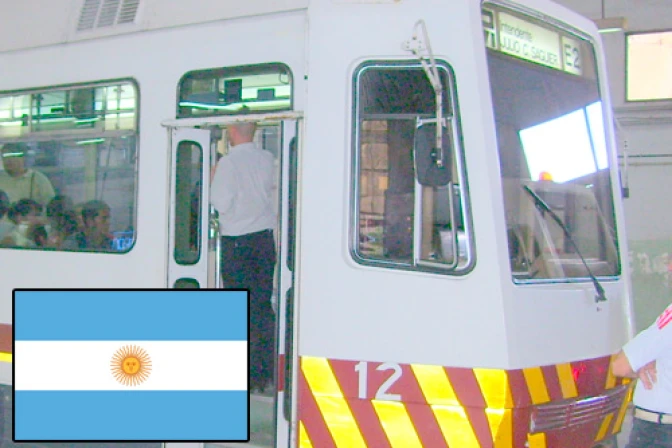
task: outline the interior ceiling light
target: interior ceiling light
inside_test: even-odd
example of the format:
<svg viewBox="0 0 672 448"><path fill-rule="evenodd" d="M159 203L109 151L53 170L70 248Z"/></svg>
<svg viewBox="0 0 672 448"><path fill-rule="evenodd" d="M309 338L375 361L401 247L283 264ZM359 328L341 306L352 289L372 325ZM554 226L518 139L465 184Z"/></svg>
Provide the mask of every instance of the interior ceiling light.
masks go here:
<svg viewBox="0 0 672 448"><path fill-rule="evenodd" d="M598 32L602 33L606 33L624 31L626 28L627 22L625 17L605 17L605 0L601 0L601 18L593 20L598 28Z"/></svg>

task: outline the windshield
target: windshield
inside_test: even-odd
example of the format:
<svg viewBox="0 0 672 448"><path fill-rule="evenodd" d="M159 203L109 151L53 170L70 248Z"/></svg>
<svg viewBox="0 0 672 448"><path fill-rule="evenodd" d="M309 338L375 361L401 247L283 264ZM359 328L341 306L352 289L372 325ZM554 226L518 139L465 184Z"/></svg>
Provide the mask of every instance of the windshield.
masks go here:
<svg viewBox="0 0 672 448"><path fill-rule="evenodd" d="M582 255L593 274L600 276L618 276L620 268L617 249L610 167L607 153L603 115L596 73L594 50L589 42L546 23L505 10L489 6L482 10L496 125L500 166L504 195L510 261L514 279L557 279L584 278L590 275L581 259ZM530 188L561 220L568 232L525 190Z"/></svg>

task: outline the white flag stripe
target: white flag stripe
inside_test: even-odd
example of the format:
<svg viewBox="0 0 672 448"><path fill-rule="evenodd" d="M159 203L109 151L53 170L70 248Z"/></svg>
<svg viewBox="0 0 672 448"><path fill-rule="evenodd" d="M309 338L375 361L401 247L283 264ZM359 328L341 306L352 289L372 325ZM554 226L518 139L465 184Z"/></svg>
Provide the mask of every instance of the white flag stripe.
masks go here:
<svg viewBox="0 0 672 448"><path fill-rule="evenodd" d="M248 374L248 350L246 341L42 341L15 341L14 362L15 371L14 382L16 390L184 390L246 390ZM135 386L123 385L114 378L111 365L113 357L121 347L133 345L142 348L151 358L151 372L144 382Z"/></svg>

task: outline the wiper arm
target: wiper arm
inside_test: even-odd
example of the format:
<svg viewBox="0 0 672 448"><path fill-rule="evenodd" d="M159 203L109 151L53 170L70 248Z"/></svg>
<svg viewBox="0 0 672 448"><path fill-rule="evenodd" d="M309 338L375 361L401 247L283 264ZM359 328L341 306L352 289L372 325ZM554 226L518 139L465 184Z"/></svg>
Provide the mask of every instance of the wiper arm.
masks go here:
<svg viewBox="0 0 672 448"><path fill-rule="evenodd" d="M588 264L579 249L574 239L569 230L562 220L548 205L539 195L526 185L522 185L522 187L533 199L537 208L543 213L548 213L563 231L565 236L571 243L577 254L580 258L588 273L596 291L595 299L596 303L607 300L605 292L603 288L591 270Z"/></svg>

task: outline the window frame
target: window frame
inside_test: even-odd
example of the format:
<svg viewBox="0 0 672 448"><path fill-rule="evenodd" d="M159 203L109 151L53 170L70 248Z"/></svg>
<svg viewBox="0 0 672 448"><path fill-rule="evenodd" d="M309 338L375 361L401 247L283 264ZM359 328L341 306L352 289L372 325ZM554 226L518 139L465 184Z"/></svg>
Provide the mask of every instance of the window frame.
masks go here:
<svg viewBox="0 0 672 448"><path fill-rule="evenodd" d="M350 213L348 242L350 256L358 265L405 271L431 273L457 277L469 274L474 268L477 262L476 248L470 200L468 173L466 164L459 103L457 93L456 75L451 65L446 60L436 59L436 64L439 71L444 71L446 76L446 88L443 93L444 98L450 118L446 118L449 122L448 127L451 131L450 136L453 146L454 161L456 165L457 179L452 182L453 186L458 185L461 195L459 207L466 237L466 249L467 263L461 267L457 266L453 269L432 266L433 263L425 263L414 259L413 250L409 261L388 260L367 257L361 253L359 243L360 233L361 151L360 141L362 132L361 123L359 89L361 76L365 71L377 68L411 69L423 71L421 63L416 59L366 59L353 69L350 83L351 95L351 152L349 208ZM391 113L387 114L373 113L372 117L389 120L410 119L411 114ZM415 204L417 194L422 194L422 185L419 190L414 166L414 181L413 196ZM411 236L411 248L415 247L417 230L413 229ZM415 117L429 118L435 114L415 114Z"/></svg>

